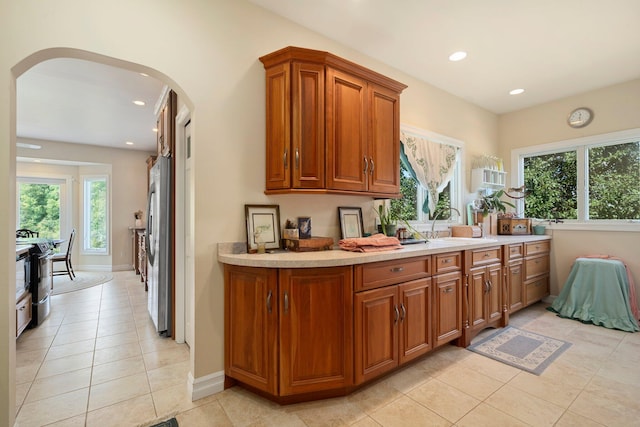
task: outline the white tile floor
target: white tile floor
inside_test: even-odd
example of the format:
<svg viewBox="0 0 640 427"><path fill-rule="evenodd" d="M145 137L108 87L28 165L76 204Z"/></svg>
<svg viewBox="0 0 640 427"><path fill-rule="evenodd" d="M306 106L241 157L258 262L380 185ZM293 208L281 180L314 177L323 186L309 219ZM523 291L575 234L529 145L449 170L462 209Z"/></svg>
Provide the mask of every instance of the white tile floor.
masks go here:
<svg viewBox="0 0 640 427"><path fill-rule="evenodd" d="M189 352L187 347L156 336L146 310L146 295L138 277L131 272L118 272L111 282L92 288L53 297L52 315L39 327L25 332L17 341L17 426L146 426L175 415L181 427L200 426L482 426L640 426L640 335L611 330L556 317L541 303L517 313L511 318L511 325L571 342L572 346L538 377L454 346L445 346L417 362L346 397L286 406L280 406L237 387L191 403L186 386Z"/></svg>

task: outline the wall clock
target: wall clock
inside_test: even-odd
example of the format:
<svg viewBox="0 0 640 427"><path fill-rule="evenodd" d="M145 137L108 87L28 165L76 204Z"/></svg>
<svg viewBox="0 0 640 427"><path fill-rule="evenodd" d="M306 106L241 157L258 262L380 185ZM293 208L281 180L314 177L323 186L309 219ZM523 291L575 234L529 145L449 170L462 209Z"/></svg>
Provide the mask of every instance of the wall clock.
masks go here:
<svg viewBox="0 0 640 427"><path fill-rule="evenodd" d="M569 115L567 119L568 125L574 128L581 128L586 126L593 120L594 114L592 110L586 107L579 107L572 111Z"/></svg>

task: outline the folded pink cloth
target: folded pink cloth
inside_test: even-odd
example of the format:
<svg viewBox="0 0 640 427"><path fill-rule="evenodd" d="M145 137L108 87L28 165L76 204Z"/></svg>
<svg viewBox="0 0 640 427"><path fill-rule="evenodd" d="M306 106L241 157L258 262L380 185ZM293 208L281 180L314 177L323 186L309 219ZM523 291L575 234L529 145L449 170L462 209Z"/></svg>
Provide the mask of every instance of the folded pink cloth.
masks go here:
<svg viewBox="0 0 640 427"><path fill-rule="evenodd" d="M399 241L396 237L385 236L384 234L376 234L369 237L359 238L353 238L343 239L339 241L339 246L342 250L357 252L374 252L394 250L403 248Z"/></svg>

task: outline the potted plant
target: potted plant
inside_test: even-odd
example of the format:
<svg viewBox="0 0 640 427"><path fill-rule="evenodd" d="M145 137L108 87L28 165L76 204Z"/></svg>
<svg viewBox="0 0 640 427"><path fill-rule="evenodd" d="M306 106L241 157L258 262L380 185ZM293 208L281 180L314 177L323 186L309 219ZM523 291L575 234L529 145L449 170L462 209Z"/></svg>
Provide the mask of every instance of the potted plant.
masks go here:
<svg viewBox="0 0 640 427"><path fill-rule="evenodd" d="M485 216L491 212L495 212L499 215L506 212L507 206L515 208L515 204L501 200L501 198L504 194L504 190L500 190L490 194L486 193L481 197L482 203L482 208L483 216Z"/></svg>
<svg viewBox="0 0 640 427"><path fill-rule="evenodd" d="M397 218L384 203L378 206L378 210L374 210L379 218L381 231L388 236L395 236L397 223Z"/></svg>

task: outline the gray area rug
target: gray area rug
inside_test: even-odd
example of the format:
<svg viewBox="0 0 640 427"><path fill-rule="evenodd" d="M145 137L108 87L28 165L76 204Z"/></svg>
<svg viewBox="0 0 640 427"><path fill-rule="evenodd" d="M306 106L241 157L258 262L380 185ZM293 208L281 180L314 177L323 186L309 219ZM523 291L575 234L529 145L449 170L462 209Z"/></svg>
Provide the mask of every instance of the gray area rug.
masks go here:
<svg viewBox="0 0 640 427"><path fill-rule="evenodd" d="M88 288L99 285L112 280L113 276L107 272L90 272L78 271L76 274L75 280L71 280L68 275L53 276L53 289L52 294L57 295L70 292Z"/></svg>
<svg viewBox="0 0 640 427"><path fill-rule="evenodd" d="M170 419L157 424L155 424L149 427L179 427L176 418L172 418Z"/></svg>
<svg viewBox="0 0 640 427"><path fill-rule="evenodd" d="M571 346L571 343L515 328L508 326L466 348L471 351L531 373L539 375L558 357Z"/></svg>

